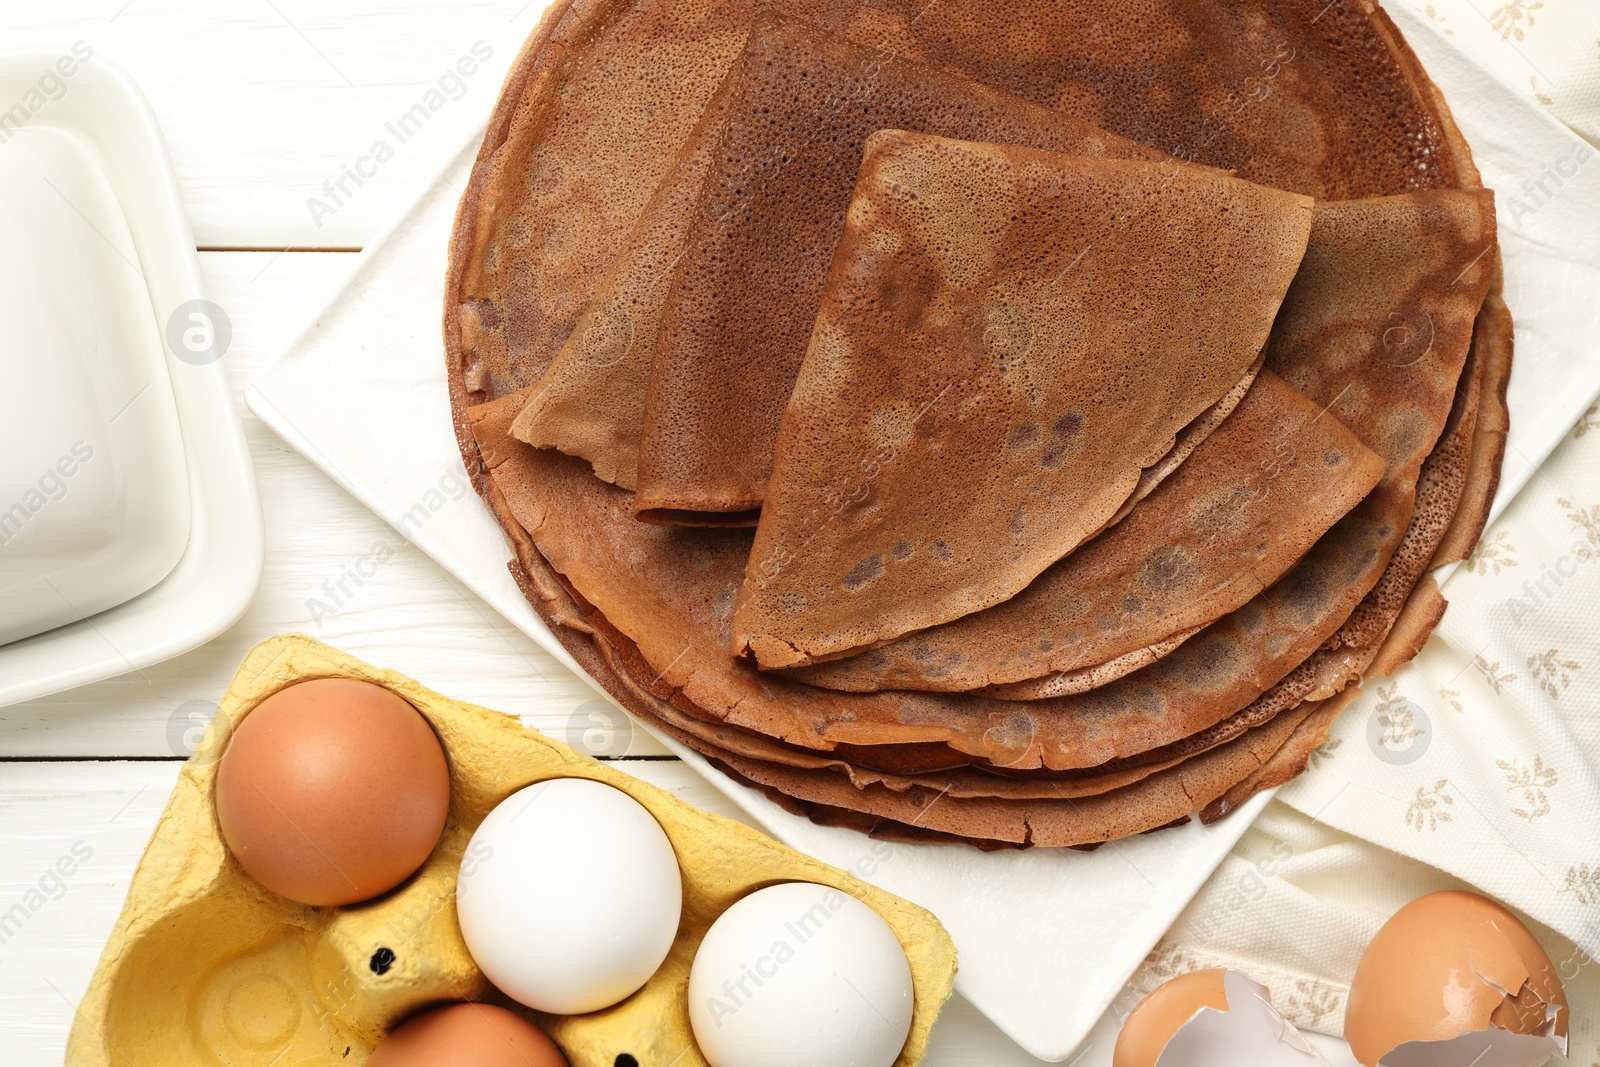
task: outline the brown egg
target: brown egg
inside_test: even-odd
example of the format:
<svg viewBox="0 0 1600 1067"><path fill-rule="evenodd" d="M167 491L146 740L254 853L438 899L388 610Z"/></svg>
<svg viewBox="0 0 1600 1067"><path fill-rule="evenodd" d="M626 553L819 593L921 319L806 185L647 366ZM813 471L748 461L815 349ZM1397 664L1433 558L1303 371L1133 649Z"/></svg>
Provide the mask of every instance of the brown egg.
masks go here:
<svg viewBox="0 0 1600 1067"><path fill-rule="evenodd" d="M1500 904L1471 892L1447 891L1420 897L1397 912L1378 932L1361 959L1351 985L1345 1019L1345 1036L1359 1062L1370 1067L1405 1042L1479 1042L1473 1035L1495 1029L1529 1037L1524 1046L1543 1038L1551 1043L1551 1053L1565 1049L1569 1013L1565 994L1548 955L1520 920ZM1457 1044L1447 1060L1480 1061ZM1481 1067L1501 1062L1496 1054L1484 1052ZM1429 1049L1417 1048L1414 1062L1428 1062Z"/></svg>
<svg viewBox="0 0 1600 1067"><path fill-rule="evenodd" d="M567 1067L567 1060L554 1043L531 1023L511 1011L489 1004L459 1003L431 1009L409 1019L386 1037L369 1058L367 1067Z"/></svg>
<svg viewBox="0 0 1600 1067"><path fill-rule="evenodd" d="M425 719L409 704L382 686L349 679L320 679L292 685L268 697L242 720L218 766L215 801L223 836L242 868L262 885L292 900L315 905L342 905L370 899L392 889L416 871L435 847L445 823L449 802L448 766L440 743Z"/></svg>
<svg viewBox="0 0 1600 1067"><path fill-rule="evenodd" d="M1153 1067L1163 1050L1180 1027L1204 1007L1226 1012L1229 1007L1224 985L1225 970L1216 968L1191 972L1169 980L1145 997L1127 1017L1118 1036L1114 1051L1113 1067Z"/></svg>

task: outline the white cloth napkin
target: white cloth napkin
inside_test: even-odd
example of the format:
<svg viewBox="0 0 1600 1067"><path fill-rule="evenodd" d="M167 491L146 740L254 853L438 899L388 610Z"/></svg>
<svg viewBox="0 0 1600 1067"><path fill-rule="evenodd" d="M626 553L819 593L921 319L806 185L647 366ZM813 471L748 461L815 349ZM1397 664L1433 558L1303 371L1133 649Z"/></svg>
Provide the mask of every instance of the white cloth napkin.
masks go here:
<svg viewBox="0 0 1600 1067"><path fill-rule="evenodd" d="M1591 142L1600 145L1600 4L1592 0L1401 0L1429 19L1475 60L1528 93L1556 117Z"/></svg>
<svg viewBox="0 0 1600 1067"><path fill-rule="evenodd" d="M1420 656L1388 678L1370 680L1338 721L1306 774L1283 790L1148 959L1132 984L1145 991L1178 972L1216 965L1239 967L1272 989L1275 1002L1296 1025L1338 1036L1350 977L1373 932L1401 906L1426 892L1471 887L1522 913L1561 972L1574 1010L1568 1063L1600 1067L1600 811L1600 408L1590 408L1443 588L1451 608ZM1595 0L1396 0L1410 5L1476 61L1503 76L1576 132L1600 145L1600 3ZM1503 217L1520 190L1498 189ZM1600 352L1600 336L1570 341Z"/></svg>
<svg viewBox="0 0 1600 1067"><path fill-rule="evenodd" d="M1566 933L1586 951L1600 956L1600 412L1593 408L1482 540L1476 553L1444 587L1451 607L1419 657L1387 679L1373 679L1337 723L1315 770L1282 791L1280 799L1333 825L1457 875Z"/></svg>

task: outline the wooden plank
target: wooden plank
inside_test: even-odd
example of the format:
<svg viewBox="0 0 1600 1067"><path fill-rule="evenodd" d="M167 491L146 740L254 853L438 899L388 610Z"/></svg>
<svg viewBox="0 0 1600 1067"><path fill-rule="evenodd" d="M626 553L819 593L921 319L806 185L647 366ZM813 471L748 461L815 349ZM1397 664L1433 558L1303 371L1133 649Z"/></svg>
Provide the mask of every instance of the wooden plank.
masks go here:
<svg viewBox="0 0 1600 1067"><path fill-rule="evenodd" d="M4 1034L6 1067L59 1067L72 1019L124 900L134 870L182 766L176 761L137 762L0 763L0 838L8 845L0 869L0 913L26 901L27 920L0 929L0 1034ZM936 1030L928 1067L1021 1067L1039 1062L1024 1054L959 997L951 1002ZM691 804L746 822L732 803L677 761L622 761L621 769L669 790Z"/></svg>
<svg viewBox="0 0 1600 1067"><path fill-rule="evenodd" d="M300 630L380 666L401 670L445 694L518 715L527 724L597 755L664 755L662 748L531 641L259 423L238 398L248 376L285 347L338 286L357 258L347 253L202 253L208 291L234 322L234 345L224 357L255 463L267 525L267 567L260 591L245 617L225 634L187 655L143 671L0 710L0 751L11 757L162 757L186 754L197 735L194 724L209 714L243 656L254 643L276 633ZM453 469L440 469L441 484L463 495L471 491ZM347 576L358 568L372 574L355 582Z"/></svg>
<svg viewBox="0 0 1600 1067"><path fill-rule="evenodd" d="M167 136L183 196L201 248L362 247L391 222L487 117L513 58L546 6L547 0L472 0L448 4L417 0L357 3L352 0L274 0L245 4L217 4L199 0L73 0L44 4L8 4L0 17L7 49L62 55L77 41L128 70L146 93ZM346 170L369 172L358 185ZM0 101L1 112L16 101Z"/></svg>

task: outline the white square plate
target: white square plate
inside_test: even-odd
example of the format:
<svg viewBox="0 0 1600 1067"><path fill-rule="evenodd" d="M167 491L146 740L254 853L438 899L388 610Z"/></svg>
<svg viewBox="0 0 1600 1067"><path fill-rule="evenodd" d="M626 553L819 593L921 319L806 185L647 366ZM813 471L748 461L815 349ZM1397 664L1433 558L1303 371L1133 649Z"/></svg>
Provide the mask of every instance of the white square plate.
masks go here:
<svg viewBox="0 0 1600 1067"><path fill-rule="evenodd" d="M165 359L188 471L189 517L187 543L176 566L153 588L112 608L0 648L0 707L138 669L184 653L222 632L243 614L259 582L265 553L260 508L246 442L229 397L223 369L214 356L187 351L181 360L169 346ZM98 55L64 69L53 54L0 55L0 100L11 106L0 117L30 129L58 131L70 137L98 166L116 194L148 292L154 323L163 328L176 316L188 325L188 311L206 312L196 252L161 131L142 94L125 73ZM212 315L213 338L223 340L227 328Z"/></svg>
<svg viewBox="0 0 1600 1067"><path fill-rule="evenodd" d="M1090 853L1056 850L985 854L961 846L889 844L797 818L710 768L695 754L663 740L778 838L931 909L949 928L961 953L957 989L1024 1049L1043 1060L1063 1061L1083 1042L1141 961L1269 799L1264 794L1213 828L1194 825L1120 842ZM459 460L450 417L439 325L449 229L477 147L474 140L390 233L365 251L349 282L283 356L255 376L246 400L263 421L570 668L582 674L520 594L505 568L509 550L488 511L476 503L435 511L425 524L401 520ZM1595 333L1583 302L1517 297L1519 378L1514 378L1512 452L1496 507L1503 507L1600 389L1600 360L1576 347ZM1502 84L1475 85L1457 101L1471 68L1444 61L1451 46L1436 36L1412 41L1430 67L1440 60L1441 84L1474 142L1488 184L1507 182L1507 153L1487 145L1515 143L1531 121L1552 122ZM1527 293L1526 278L1540 278L1546 256L1532 239L1502 230L1509 296ZM1583 231L1566 234L1566 257L1595 264ZM1560 391L1539 387L1559 378Z"/></svg>

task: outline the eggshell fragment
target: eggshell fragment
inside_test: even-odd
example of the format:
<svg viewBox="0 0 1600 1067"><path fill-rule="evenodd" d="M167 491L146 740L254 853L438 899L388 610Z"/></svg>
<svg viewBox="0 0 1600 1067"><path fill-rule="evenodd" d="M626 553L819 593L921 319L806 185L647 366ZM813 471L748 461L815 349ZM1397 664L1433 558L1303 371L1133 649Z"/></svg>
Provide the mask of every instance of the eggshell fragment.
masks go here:
<svg viewBox="0 0 1600 1067"><path fill-rule="evenodd" d="M1155 990L1127 1016L1114 1050L1114 1067L1236 1067L1243 1063L1256 1067L1320 1067L1325 1060L1272 1006L1269 991L1238 970L1209 969L1179 976Z"/></svg>
<svg viewBox="0 0 1600 1067"><path fill-rule="evenodd" d="M1226 1012L1228 1005L1223 979L1225 971L1219 967L1182 974L1164 983L1144 998L1128 1016L1119 1034L1114 1053L1114 1067L1154 1067L1162 1051L1178 1030L1203 1007Z"/></svg>
<svg viewBox="0 0 1600 1067"><path fill-rule="evenodd" d="M1345 1035L1358 1061L1368 1067L1451 1067L1469 1063L1477 1067L1536 1067L1566 1049L1569 1013L1566 998L1551 960L1520 920L1499 904L1471 892L1447 891L1423 896L1400 910L1381 928L1365 952L1353 978L1345 1017Z"/></svg>
<svg viewBox="0 0 1600 1067"><path fill-rule="evenodd" d="M555 1044L532 1023L505 1008L481 1003L454 1003L426 1011L402 1023L374 1051L366 1067L567 1067L567 1061Z"/></svg>

